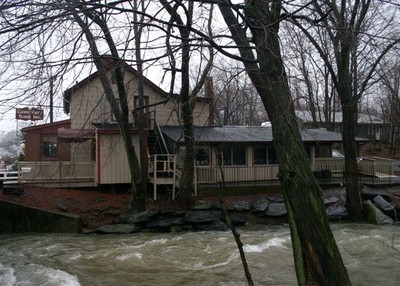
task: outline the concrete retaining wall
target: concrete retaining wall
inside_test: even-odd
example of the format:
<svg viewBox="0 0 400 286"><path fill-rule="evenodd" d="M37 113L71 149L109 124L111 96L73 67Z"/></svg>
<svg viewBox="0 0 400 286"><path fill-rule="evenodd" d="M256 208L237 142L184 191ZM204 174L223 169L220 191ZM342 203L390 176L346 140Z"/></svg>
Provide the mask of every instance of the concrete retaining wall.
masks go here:
<svg viewBox="0 0 400 286"><path fill-rule="evenodd" d="M18 204L4 201L0 201L0 233L41 232L64 233L80 233L82 229L82 221L80 217L75 215L48 211L36 208L32 208Z"/></svg>

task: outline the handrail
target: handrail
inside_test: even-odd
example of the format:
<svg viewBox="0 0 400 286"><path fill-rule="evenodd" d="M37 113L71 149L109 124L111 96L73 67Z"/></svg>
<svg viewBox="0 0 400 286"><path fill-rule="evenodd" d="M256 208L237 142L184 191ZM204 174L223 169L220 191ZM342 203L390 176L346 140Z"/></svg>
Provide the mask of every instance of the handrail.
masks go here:
<svg viewBox="0 0 400 286"><path fill-rule="evenodd" d="M20 177L20 172L16 171L2 170L0 170L0 180L3 181L3 184L11 184L18 183L19 175Z"/></svg>
<svg viewBox="0 0 400 286"><path fill-rule="evenodd" d="M163 145L164 151L165 149L166 154L169 154L168 148L162 132L160 127L157 121L156 120L155 118L154 120L154 124L158 134L161 139Z"/></svg>

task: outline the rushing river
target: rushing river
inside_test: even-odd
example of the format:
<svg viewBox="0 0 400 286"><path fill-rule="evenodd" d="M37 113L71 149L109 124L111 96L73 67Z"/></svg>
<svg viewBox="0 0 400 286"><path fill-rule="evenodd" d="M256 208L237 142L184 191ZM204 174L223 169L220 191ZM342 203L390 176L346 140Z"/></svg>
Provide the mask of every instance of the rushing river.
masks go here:
<svg viewBox="0 0 400 286"><path fill-rule="evenodd" d="M247 285L236 245L230 232L179 232L177 233L154 233L123 235L60 235L50 234L0 235L0 286L55 285L191 285ZM363 224L333 224L332 228L353 285L400 285L400 226L378 226ZM295 275L290 236L287 225L263 227L263 230L239 230L252 276L255 285L297 285Z"/></svg>

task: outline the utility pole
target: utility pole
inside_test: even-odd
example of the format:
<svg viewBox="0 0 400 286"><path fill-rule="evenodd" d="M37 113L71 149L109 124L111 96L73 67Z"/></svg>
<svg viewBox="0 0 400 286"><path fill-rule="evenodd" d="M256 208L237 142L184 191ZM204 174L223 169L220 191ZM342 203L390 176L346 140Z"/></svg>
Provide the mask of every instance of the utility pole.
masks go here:
<svg viewBox="0 0 400 286"><path fill-rule="evenodd" d="M50 109L50 123L53 123L53 102L54 92L53 87L55 78L56 78L55 76L51 76L50 79L50 101L49 105Z"/></svg>

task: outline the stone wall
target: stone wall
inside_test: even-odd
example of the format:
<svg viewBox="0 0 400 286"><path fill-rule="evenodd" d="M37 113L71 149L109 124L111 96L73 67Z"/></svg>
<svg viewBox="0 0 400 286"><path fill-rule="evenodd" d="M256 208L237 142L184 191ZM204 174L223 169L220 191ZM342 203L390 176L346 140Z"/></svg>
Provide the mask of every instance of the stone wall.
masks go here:
<svg viewBox="0 0 400 286"><path fill-rule="evenodd" d="M82 230L82 221L80 217L76 215L48 211L36 208L32 208L10 202L0 201L0 233L10 233L33 232L69 233L80 233Z"/></svg>

